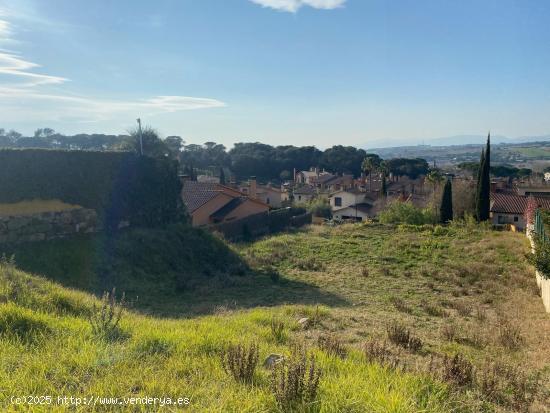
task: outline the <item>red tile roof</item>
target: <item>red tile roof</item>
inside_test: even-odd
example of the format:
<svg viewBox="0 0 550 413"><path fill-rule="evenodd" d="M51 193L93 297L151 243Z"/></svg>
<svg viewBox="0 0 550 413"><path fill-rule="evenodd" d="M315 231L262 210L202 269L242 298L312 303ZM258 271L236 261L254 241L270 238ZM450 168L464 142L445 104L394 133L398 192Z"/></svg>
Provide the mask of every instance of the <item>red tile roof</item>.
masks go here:
<svg viewBox="0 0 550 413"><path fill-rule="evenodd" d="M491 193L491 206L490 211L496 213L519 214L524 214L527 206L528 197L517 195L513 195L501 193ZM534 197L539 207L546 209L550 209L550 198L540 197Z"/></svg>

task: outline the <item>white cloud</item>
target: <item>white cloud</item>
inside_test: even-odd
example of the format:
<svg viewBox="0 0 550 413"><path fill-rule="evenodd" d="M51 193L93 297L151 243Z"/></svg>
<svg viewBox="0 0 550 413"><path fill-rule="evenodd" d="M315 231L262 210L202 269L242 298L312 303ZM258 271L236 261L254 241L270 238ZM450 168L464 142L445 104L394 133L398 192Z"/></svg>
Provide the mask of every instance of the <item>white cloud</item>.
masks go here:
<svg viewBox="0 0 550 413"><path fill-rule="evenodd" d="M121 100L75 96L38 91L34 88L6 87L0 87L0 110L6 119L14 122L37 121L66 121L93 122L109 120L119 117L151 116L160 114L199 109L217 108L226 106L223 102L215 99L180 96L159 96L146 99L130 100Z"/></svg>
<svg viewBox="0 0 550 413"><path fill-rule="evenodd" d="M272 8L278 10L294 13L298 11L301 7L308 6L317 9L323 9L328 10L337 8L341 7L345 4L346 0L249 0L264 7Z"/></svg>
<svg viewBox="0 0 550 413"><path fill-rule="evenodd" d="M31 72L28 70L40 67L38 64L27 61L12 53L0 52L0 74L14 77L18 80L25 80L25 83L19 83L19 86L31 87L32 86L47 84L58 84L69 80L62 77L48 75Z"/></svg>
<svg viewBox="0 0 550 413"><path fill-rule="evenodd" d="M94 122L128 116L132 118L139 116L152 115L198 109L225 107L225 103L215 99L184 96L157 96L131 100L123 97L117 99L76 95L64 86L70 80L64 77L36 72L40 65L24 58L16 52L0 49L0 111L4 122L60 121L83 122ZM2 13L0 0L0 44L5 41L17 43L13 38L13 26L5 19L13 14ZM33 20L39 19L33 16Z"/></svg>

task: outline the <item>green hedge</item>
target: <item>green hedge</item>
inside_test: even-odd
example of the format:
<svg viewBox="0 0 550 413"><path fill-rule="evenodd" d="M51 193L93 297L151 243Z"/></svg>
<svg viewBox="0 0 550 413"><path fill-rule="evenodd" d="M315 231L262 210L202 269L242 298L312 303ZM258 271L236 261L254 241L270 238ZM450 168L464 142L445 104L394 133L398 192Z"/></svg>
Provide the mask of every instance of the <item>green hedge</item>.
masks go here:
<svg viewBox="0 0 550 413"><path fill-rule="evenodd" d="M122 220L128 220L133 225L146 225L151 226L175 221L181 219L183 215L182 204L180 196L181 186L177 176L177 166L173 161L139 156L129 152L68 151L36 149L2 149L0 153L0 203L10 203L35 199L56 199L96 210L109 228L113 228Z"/></svg>

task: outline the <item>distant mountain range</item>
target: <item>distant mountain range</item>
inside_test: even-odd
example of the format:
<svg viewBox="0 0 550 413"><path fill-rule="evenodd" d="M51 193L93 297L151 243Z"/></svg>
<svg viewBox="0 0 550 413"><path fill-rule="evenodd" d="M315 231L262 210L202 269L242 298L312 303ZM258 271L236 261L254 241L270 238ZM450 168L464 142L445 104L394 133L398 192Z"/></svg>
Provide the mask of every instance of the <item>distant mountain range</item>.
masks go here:
<svg viewBox="0 0 550 413"><path fill-rule="evenodd" d="M360 147L370 149L387 148L391 147L423 145L436 146L449 146L460 145L481 144L485 143L487 136L485 135L456 135L453 136L421 140L411 143L411 140L399 139L394 139L376 140L360 145ZM506 144L515 144L531 142L535 142L550 141L550 134L546 135L534 136L523 136L514 138L498 135L491 136L491 142L494 144L508 143Z"/></svg>

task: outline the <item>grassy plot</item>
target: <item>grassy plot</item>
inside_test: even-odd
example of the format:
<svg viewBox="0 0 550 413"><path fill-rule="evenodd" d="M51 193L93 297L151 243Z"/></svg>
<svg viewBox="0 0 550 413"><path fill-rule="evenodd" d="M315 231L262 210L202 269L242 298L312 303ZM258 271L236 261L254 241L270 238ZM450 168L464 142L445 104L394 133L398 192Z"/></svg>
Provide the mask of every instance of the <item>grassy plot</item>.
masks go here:
<svg viewBox="0 0 550 413"><path fill-rule="evenodd" d="M210 282L213 276L175 291L175 284L162 284L161 274L150 274L155 257L139 257L151 249L141 246L135 254L143 273L133 280L128 262L116 261L128 273L118 279L117 291L135 291L140 280L146 280L139 292L148 295L146 305L134 302L133 309L123 311L119 324L99 328L102 311L118 310L118 301L107 297L103 304L92 296L17 270L9 261L0 265L0 403L7 410L10 395L90 395L108 397L148 396L190 397L189 411L228 412L288 411L309 412L410 412L543 411L549 400L550 350L547 345L550 322L536 293L532 272L523 256L528 247L522 234L493 232L478 226L424 227L394 227L358 224L332 228L318 227L272 237L236 247L234 252L245 263L246 271L228 270L222 281ZM179 409L147 406L119 407L95 406L95 411L175 411ZM270 355L285 357L270 367L263 364ZM69 285L75 282L68 272L56 281ZM183 271L176 261L169 273L179 274ZM58 263L48 264L52 275L60 268ZM293 389L287 382L303 383L303 387ZM26 256L26 265L39 265ZM67 406L58 411L74 411ZM37 406L36 411L51 411ZM162 285L151 289L155 281Z"/></svg>

